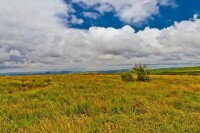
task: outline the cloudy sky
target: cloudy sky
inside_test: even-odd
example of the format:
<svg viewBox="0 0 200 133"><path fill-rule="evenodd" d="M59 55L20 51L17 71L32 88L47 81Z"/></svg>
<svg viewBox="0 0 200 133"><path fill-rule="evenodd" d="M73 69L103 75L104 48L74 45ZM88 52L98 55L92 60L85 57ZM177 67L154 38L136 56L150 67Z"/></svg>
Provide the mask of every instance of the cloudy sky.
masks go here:
<svg viewBox="0 0 200 133"><path fill-rule="evenodd" d="M64 0L0 0L0 72L34 71L55 70L100 70L130 68L132 64L140 62L150 64L200 64L200 0L194 0L190 1L186 0Z"/></svg>

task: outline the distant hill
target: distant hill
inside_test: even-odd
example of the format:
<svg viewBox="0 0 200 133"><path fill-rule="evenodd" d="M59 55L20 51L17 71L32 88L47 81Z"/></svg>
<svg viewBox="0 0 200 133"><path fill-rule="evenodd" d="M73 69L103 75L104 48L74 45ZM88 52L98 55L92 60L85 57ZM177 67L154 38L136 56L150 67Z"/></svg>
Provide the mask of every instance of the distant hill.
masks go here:
<svg viewBox="0 0 200 133"><path fill-rule="evenodd" d="M129 69L122 69L118 70L110 70L94 71L51 71L35 72L18 72L4 73L0 73L1 76L5 75L6 76L24 75L44 75L61 74L73 74L77 73L90 74L117 74L129 71ZM153 75L200 75L200 66L195 66L197 67L179 67L167 68L151 69L150 68L150 73Z"/></svg>
<svg viewBox="0 0 200 133"><path fill-rule="evenodd" d="M83 73L92 73L101 74L99 73L104 74L112 74L116 73L125 72L129 70L127 69L122 69L120 70L111 70L95 71L51 71L35 72L16 72L0 73L1 76L8 76L23 75L45 75L60 74L68 74Z"/></svg>
<svg viewBox="0 0 200 133"><path fill-rule="evenodd" d="M174 68L170 68L154 69L150 70L151 74L156 75L200 75L200 66L195 66L197 67L184 67Z"/></svg>
<svg viewBox="0 0 200 133"><path fill-rule="evenodd" d="M45 71L43 72L12 72L8 73L10 72L6 73L0 73L1 77L3 75L8 76L23 75L45 75L58 74L62 74L75 73L72 71Z"/></svg>

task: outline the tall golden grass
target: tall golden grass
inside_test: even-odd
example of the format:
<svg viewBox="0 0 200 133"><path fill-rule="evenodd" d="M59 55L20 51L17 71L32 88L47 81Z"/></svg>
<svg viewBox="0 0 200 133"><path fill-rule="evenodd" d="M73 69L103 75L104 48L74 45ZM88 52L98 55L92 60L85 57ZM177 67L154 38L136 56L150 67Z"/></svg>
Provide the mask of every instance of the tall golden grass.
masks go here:
<svg viewBox="0 0 200 133"><path fill-rule="evenodd" d="M86 133L106 132L110 133L141 132L148 132L152 133L157 132L189 132L196 133L200 131L200 76L169 76L165 75L159 76L152 76L150 81L146 82L122 82L120 75L71 74L73 75L60 75L38 76L8 76L0 77L0 133L18 132L21 133L27 132L40 133L71 133L75 132Z"/></svg>

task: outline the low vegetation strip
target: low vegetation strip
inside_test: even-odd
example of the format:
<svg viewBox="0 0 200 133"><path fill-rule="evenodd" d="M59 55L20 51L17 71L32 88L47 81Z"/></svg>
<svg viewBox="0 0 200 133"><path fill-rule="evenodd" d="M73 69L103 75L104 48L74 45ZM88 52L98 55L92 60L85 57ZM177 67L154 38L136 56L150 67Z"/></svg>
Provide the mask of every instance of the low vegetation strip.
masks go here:
<svg viewBox="0 0 200 133"><path fill-rule="evenodd" d="M200 67L185 67L181 68L170 68L156 69L150 70L150 73L154 75L200 75Z"/></svg>
<svg viewBox="0 0 200 133"><path fill-rule="evenodd" d="M0 132L4 133L13 132L48 132L52 133L59 132L79 132L83 133L94 132L112 132L116 133L123 132L188 132L196 133L200 131L200 76L174 75L152 75L150 80L146 82L125 82L121 80L121 75L108 75L94 74L90 75L78 74L70 74L68 75L28 76L4 76L0 77Z"/></svg>

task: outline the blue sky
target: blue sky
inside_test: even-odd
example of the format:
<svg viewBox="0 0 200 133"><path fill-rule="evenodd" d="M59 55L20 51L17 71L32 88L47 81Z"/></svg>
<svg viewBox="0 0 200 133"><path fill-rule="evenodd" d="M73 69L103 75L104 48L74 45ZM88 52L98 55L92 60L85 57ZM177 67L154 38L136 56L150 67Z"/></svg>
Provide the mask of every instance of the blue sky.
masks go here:
<svg viewBox="0 0 200 133"><path fill-rule="evenodd" d="M199 65L200 55L200 0L107 0L21 0L17 1L9 0L0 0L0 73L7 72L41 71L52 70L99 70L118 69L131 68L133 64L141 62L148 64L158 64L162 66Z"/></svg>
<svg viewBox="0 0 200 133"><path fill-rule="evenodd" d="M176 5L175 7L160 7L160 12L152 17L147 19L146 21L141 24L131 24L132 27L136 30L142 30L146 27L156 28L160 29L168 27L174 24L174 22L180 22L184 20L188 20L193 17L194 14L200 14L200 1L198 0L191 0L193 1L185 0L176 0L174 1ZM72 3L72 6L76 12L71 14L75 15L79 18L83 19L85 23L79 24L70 24L70 27L75 28L85 29L89 29L92 26L109 27L120 28L127 24L122 21L117 17L115 15L113 11L111 12L106 13L102 15L98 18L96 20L85 17L84 18L83 12L87 11L91 12L100 13L94 9L92 7L88 9L84 9L83 7L76 3ZM71 3L70 0L66 0L67 3Z"/></svg>

